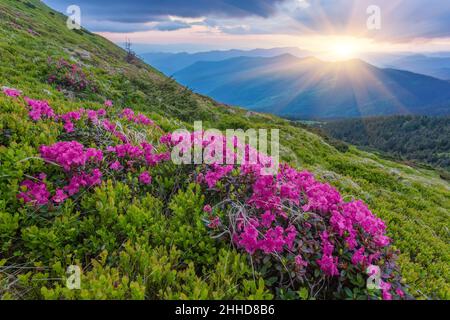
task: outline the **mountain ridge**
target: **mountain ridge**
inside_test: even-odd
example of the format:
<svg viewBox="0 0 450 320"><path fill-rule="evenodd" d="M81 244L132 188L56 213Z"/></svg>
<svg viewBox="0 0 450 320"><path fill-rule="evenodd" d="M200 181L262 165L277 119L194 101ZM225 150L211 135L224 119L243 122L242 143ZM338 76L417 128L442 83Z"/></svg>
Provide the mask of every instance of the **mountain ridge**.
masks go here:
<svg viewBox="0 0 450 320"><path fill-rule="evenodd" d="M240 57L216 62L198 62L174 74L174 78L183 84L200 93L210 95L217 100L228 104L242 106L252 110L274 113L278 115L297 118L314 119L318 118L349 117L402 114L423 114L434 115L450 113L450 98L448 82L412 72L388 68L379 68L358 59L341 62L325 62L315 58L299 58L284 55L267 58ZM338 92L340 96L340 101L334 101Z"/></svg>
<svg viewBox="0 0 450 320"><path fill-rule="evenodd" d="M241 50L234 49L230 50L220 50L192 53L183 52L177 53L167 53L163 52L145 53L140 54L143 60L149 64L154 66L165 74L171 76L172 74L193 64L200 61L217 61L239 57L269 57L279 55L285 53L290 53L299 56L305 55L309 52L295 47L278 47L280 48L263 49Z"/></svg>

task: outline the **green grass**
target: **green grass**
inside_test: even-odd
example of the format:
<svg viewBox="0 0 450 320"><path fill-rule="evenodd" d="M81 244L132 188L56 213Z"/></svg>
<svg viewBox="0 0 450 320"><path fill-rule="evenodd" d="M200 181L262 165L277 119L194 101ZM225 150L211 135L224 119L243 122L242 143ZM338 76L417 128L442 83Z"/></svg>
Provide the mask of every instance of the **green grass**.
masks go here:
<svg viewBox="0 0 450 320"><path fill-rule="evenodd" d="M349 198L360 198L368 203L372 211L387 222L389 234L394 240L394 245L401 250L400 264L404 280L411 288L411 293L420 298L450 299L450 253L449 244L450 184L439 177L436 171L406 166L351 147L344 154L319 137L286 120L269 115L250 113L244 110L221 105L206 97L196 95L142 62L126 63L126 52L105 39L86 31L70 31L65 26L65 18L38 1L0 0L0 86L19 88L27 96L49 100L51 106L59 112L85 107L98 107L106 99L111 99L118 105L127 106L146 113L167 131L182 127L191 128L194 120L204 120L204 128L280 128L281 148L283 160L298 168L309 169L323 180L331 183ZM0 192L0 232L5 235L1 238L0 265L20 261L19 257L27 253L37 268L55 260L56 251L67 260L72 259L66 249L49 250L45 258L31 253L44 252L38 243L53 243L58 248L58 234L65 234L60 228L77 228L82 226L61 220L36 230L32 226L33 220L19 209L15 195L25 172L31 168L38 169L40 165L31 160L18 162L37 153L39 145L55 142L60 128L50 123L34 124L27 119L26 111L16 106L10 99L0 94ZM170 246L164 243L144 244L128 244L126 253L109 252L110 257L99 257L87 276L92 282L92 288L101 288L102 284L96 275L104 272L110 281L123 281L124 294L121 298L139 298L141 283L131 282L107 263L119 259L137 259L136 255L145 253L152 262L160 258L175 259L180 253L171 254ZM99 86L99 92L86 94L62 93L46 83L48 57L62 58L82 64ZM201 288L214 288L210 293L200 292L192 293L192 297L229 297L221 294L220 277L231 278L232 271L225 271L214 279L195 278L195 266L188 266L182 276L188 285L198 283ZM29 296L59 297L59 290L35 289L29 292ZM154 285L164 287L164 282L171 283L171 276L161 271L161 277L153 279ZM255 288L247 288L235 296L260 293L260 298L268 298ZM162 291L156 296L168 298L179 297L174 293ZM69 205L65 209L75 221L80 213L73 211ZM93 252L102 253L101 246L91 243ZM220 263L219 255L214 260L205 263L212 265ZM89 58L83 57L83 51L89 52ZM161 262L161 270L170 269ZM23 271L24 278L33 276ZM250 272L243 267L243 276ZM236 256L237 265L242 257ZM129 274L137 271L130 267Z"/></svg>

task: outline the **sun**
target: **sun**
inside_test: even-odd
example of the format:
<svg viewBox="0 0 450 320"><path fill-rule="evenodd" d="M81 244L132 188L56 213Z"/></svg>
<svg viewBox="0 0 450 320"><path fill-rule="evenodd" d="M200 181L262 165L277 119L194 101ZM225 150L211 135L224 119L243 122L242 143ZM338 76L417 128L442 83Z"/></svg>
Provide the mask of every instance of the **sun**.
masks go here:
<svg viewBox="0 0 450 320"><path fill-rule="evenodd" d="M344 61L351 60L356 58L360 58L363 53L366 52L371 51L370 49L373 45L371 41L363 38L359 38L351 36L338 36L332 37L322 38L322 42L319 44L322 48L322 58L329 61Z"/></svg>
<svg viewBox="0 0 450 320"><path fill-rule="evenodd" d="M330 58L337 61L349 60L357 57L357 54L360 52L359 47L355 42L347 41L343 41L341 42L337 42L332 45L330 49Z"/></svg>

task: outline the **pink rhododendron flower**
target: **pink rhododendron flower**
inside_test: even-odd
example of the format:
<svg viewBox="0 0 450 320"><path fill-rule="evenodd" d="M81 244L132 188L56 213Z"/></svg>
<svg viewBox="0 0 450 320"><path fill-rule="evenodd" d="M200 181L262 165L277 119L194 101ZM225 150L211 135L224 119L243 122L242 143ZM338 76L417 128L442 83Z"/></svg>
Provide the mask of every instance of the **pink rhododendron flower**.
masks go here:
<svg viewBox="0 0 450 320"><path fill-rule="evenodd" d="M212 209L210 205L205 205L203 209L203 211L207 213L211 213L212 211Z"/></svg>
<svg viewBox="0 0 450 320"><path fill-rule="evenodd" d="M264 214L262 215L261 216L261 221L262 225L267 228L270 227L275 220L276 218L274 214L269 210L266 210Z"/></svg>
<svg viewBox="0 0 450 320"><path fill-rule="evenodd" d="M20 96L22 93L21 91L13 88L10 88L4 87L2 90L4 94L10 97L11 97L15 98Z"/></svg>
<svg viewBox="0 0 450 320"><path fill-rule="evenodd" d="M66 132L69 133L74 131L74 126L72 122L71 121L67 121L64 126L63 126Z"/></svg>
<svg viewBox="0 0 450 320"><path fill-rule="evenodd" d="M25 187L27 191L20 192L18 196L19 199L23 199L25 203L33 203L40 206L47 204L49 201L50 193L47 189L46 183L40 182L35 182L30 180L26 180L21 183L21 187Z"/></svg>
<svg viewBox="0 0 450 320"><path fill-rule="evenodd" d="M212 169L206 173L205 178L205 180L210 188L211 188L215 187L218 181L223 177L233 170L233 166L231 165L227 165L223 166L219 165L212 165Z"/></svg>
<svg viewBox="0 0 450 320"><path fill-rule="evenodd" d="M214 229L218 227L219 227L221 222L219 217L214 217L214 219L213 217L208 225L209 228Z"/></svg>
<svg viewBox="0 0 450 320"><path fill-rule="evenodd" d="M246 225L243 229L243 232L239 234L234 234L234 242L239 246L244 248L249 254L253 254L255 251L259 249L258 237L258 233L257 226L259 225L256 221L252 221Z"/></svg>
<svg viewBox="0 0 450 320"><path fill-rule="evenodd" d="M144 115L140 113L136 115L135 114L133 110L129 108L126 108L122 111L121 116L121 117L126 119L129 121L135 122L137 124L150 125L154 125L154 122L150 119Z"/></svg>
<svg viewBox="0 0 450 320"><path fill-rule="evenodd" d="M111 163L110 168L111 170L118 171L123 169L123 167L119 161L114 161L116 162Z"/></svg>
<svg viewBox="0 0 450 320"><path fill-rule="evenodd" d="M143 172L139 177L139 181L143 184L147 185L151 184L152 178L148 172L146 171L147 172Z"/></svg>
<svg viewBox="0 0 450 320"><path fill-rule="evenodd" d="M55 114L52 108L49 106L47 101L35 100L34 100L27 97L24 98L28 105L31 109L29 113L30 118L35 121L40 120L45 116L45 117L50 118L54 118Z"/></svg>
<svg viewBox="0 0 450 320"><path fill-rule="evenodd" d="M96 168L97 169L92 170L92 172L90 175L86 175L86 177L87 185L90 186L101 185L102 179L101 181L102 175L102 171L101 173L100 169Z"/></svg>
<svg viewBox="0 0 450 320"><path fill-rule="evenodd" d="M160 143L164 144L168 146L171 146L172 144L172 135L173 134L169 133L166 135L161 136L160 141Z"/></svg>
<svg viewBox="0 0 450 320"><path fill-rule="evenodd" d="M104 102L104 106L107 107L112 107L113 106L113 102L111 100L107 100Z"/></svg>
<svg viewBox="0 0 450 320"><path fill-rule="evenodd" d="M338 266L337 268L338 262L338 258L333 256L334 246L331 244L328 233L324 231L321 236L322 244L322 251L323 255L317 262L321 269L324 273L330 276L335 276L339 275Z"/></svg>
<svg viewBox="0 0 450 320"><path fill-rule="evenodd" d="M107 115L107 111L104 109L100 109L96 111L97 115L100 117L105 117ZM90 109L89 111L91 111Z"/></svg>
<svg viewBox="0 0 450 320"><path fill-rule="evenodd" d="M382 280L381 279L380 288L381 286L382 296L383 300L392 300L392 295L390 292L392 286L391 285L391 284Z"/></svg>
<svg viewBox="0 0 450 320"><path fill-rule="evenodd" d="M396 289L396 293L399 297L400 295L400 298L404 298L405 296L404 292L400 289Z"/></svg>
<svg viewBox="0 0 450 320"><path fill-rule="evenodd" d="M300 268L300 269L304 269L303 268L308 266L308 264L303 258L301 255L297 255L295 258L295 262L296 266Z"/></svg>
<svg viewBox="0 0 450 320"><path fill-rule="evenodd" d="M323 255L317 262L321 269L324 273L330 276L335 276L339 275L339 270L338 272L337 264L338 258L330 255Z"/></svg>
<svg viewBox="0 0 450 320"><path fill-rule="evenodd" d="M97 162L102 161L103 157L102 151L96 149L90 148L86 150L84 149L83 145L76 141L69 142L58 142L53 145L49 146L41 146L40 149L41 157L46 160L57 164L62 166L68 172L71 168L83 166L88 162L94 161Z"/></svg>
<svg viewBox="0 0 450 320"><path fill-rule="evenodd" d="M362 247L356 251L353 255L351 260L354 265L362 264L364 263L366 259L364 253L366 248Z"/></svg>
<svg viewBox="0 0 450 320"><path fill-rule="evenodd" d="M100 185L102 181L102 174L100 169L96 168L90 173L83 172L79 174L74 175L70 180L69 184L62 189L65 191L71 196L79 192L81 188L86 187L92 187L96 185Z"/></svg>
<svg viewBox="0 0 450 320"><path fill-rule="evenodd" d="M65 198L66 200L68 196L66 195L62 189L57 189L55 194L52 198L53 202L57 203L61 203L65 201Z"/></svg>
<svg viewBox="0 0 450 320"><path fill-rule="evenodd" d="M103 128L107 131L113 133L115 133L116 129L116 124L115 124L111 122L107 119L104 119L102 123Z"/></svg>
<svg viewBox="0 0 450 320"><path fill-rule="evenodd" d="M70 196L74 195L79 192L82 187L87 186L87 182L80 176L73 176L70 180L69 184L68 185L64 187L64 191L66 191Z"/></svg>

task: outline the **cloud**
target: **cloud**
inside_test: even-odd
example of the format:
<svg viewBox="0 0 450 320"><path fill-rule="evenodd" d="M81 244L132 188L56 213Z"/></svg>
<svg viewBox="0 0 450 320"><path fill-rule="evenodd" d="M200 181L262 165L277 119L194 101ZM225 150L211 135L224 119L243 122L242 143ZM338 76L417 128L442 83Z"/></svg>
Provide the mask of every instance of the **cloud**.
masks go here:
<svg viewBox="0 0 450 320"><path fill-rule="evenodd" d="M189 0L111 0L107 1L93 0L44 0L47 4L63 12L67 6L75 2L81 8L83 25L94 31L129 32L152 30L171 31L190 28L195 25L202 25L214 32L218 31L227 34L286 34L290 35L325 34L351 34L378 39L386 39L390 41L406 41L419 38L427 39L445 37L450 37L450 1L438 0L370 0ZM371 4L381 7L382 29L374 31L367 29L366 24L368 17L366 10ZM183 18L204 18L200 23L183 20Z"/></svg>
<svg viewBox="0 0 450 320"><path fill-rule="evenodd" d="M150 29L152 30L167 31L173 31L182 29L186 29L191 27L191 24L185 22L179 21L164 21L159 23L158 23Z"/></svg>
<svg viewBox="0 0 450 320"><path fill-rule="evenodd" d="M105 20L132 23L142 23L154 20L162 16L198 17L212 15L227 17L240 17L253 16L268 17L275 13L278 4L290 0L193 0L189 1L185 0L131 0L127 1L119 0L111 0L107 1L95 0L44 0L49 5L63 12L69 5L74 4L79 6L84 14L90 17L95 17L99 20Z"/></svg>
<svg viewBox="0 0 450 320"><path fill-rule="evenodd" d="M297 27L305 31L325 33L357 33L376 38L389 38L393 40L403 40L416 38L450 37L450 2L439 0L390 0L303 0L304 4L286 13L298 23ZM378 6L381 10L381 31L371 31L367 29L366 24L368 17L367 8L373 5Z"/></svg>

